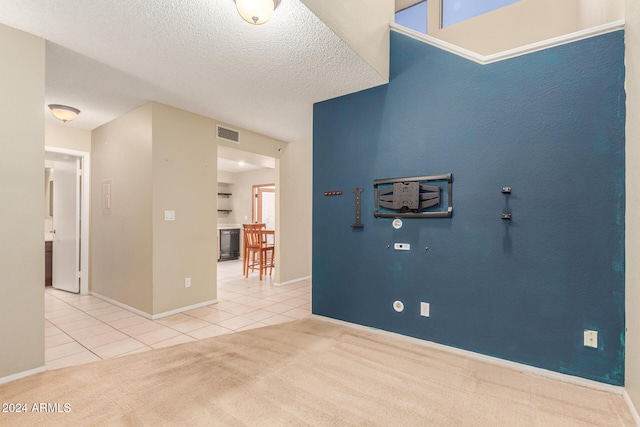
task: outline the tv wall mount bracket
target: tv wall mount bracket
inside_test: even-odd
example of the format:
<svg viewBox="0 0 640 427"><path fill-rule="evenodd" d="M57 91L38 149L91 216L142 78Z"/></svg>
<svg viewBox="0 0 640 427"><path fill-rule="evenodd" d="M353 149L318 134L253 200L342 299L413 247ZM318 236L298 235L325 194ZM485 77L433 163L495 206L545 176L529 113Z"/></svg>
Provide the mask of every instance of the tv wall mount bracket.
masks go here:
<svg viewBox="0 0 640 427"><path fill-rule="evenodd" d="M452 173L447 174L373 180L375 205L374 218L443 218L452 216ZM444 206L442 198L442 191L446 187L446 206Z"/></svg>

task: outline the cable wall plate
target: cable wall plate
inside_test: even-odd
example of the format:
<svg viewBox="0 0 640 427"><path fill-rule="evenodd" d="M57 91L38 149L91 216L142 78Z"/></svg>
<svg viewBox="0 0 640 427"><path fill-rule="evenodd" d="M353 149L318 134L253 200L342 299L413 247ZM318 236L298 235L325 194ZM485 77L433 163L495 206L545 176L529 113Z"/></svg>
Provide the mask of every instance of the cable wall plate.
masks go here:
<svg viewBox="0 0 640 427"><path fill-rule="evenodd" d="M440 218L452 216L452 173L440 175L423 176L374 180L374 218Z"/></svg>

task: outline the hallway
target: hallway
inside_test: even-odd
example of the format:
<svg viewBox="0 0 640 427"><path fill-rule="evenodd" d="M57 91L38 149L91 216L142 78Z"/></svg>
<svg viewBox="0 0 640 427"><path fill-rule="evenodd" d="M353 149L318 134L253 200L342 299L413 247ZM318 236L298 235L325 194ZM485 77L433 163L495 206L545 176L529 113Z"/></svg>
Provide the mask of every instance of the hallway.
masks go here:
<svg viewBox="0 0 640 427"><path fill-rule="evenodd" d="M274 285L271 276L259 281L257 273L251 274L248 279L242 276L242 261L226 261L218 264L218 303L155 320L151 320L92 296L83 296L49 288L45 292L45 361L47 369L51 370L203 339L216 336L290 321L306 317L311 314L311 281L307 280L280 287Z"/></svg>

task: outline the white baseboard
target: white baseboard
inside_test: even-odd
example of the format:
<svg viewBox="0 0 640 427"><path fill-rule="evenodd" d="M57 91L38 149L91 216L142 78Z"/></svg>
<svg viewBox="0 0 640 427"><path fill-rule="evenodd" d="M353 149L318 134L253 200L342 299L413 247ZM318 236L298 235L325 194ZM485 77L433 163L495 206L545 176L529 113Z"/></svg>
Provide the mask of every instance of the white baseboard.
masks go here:
<svg viewBox="0 0 640 427"><path fill-rule="evenodd" d="M135 308L123 303L105 296L91 290L91 295L95 297L110 303L126 310L134 313L151 320L152 319L152 315L141 310Z"/></svg>
<svg viewBox="0 0 640 427"><path fill-rule="evenodd" d="M636 425L640 426L640 416L637 411L631 399L626 390L623 390L623 397L631 413L633 418L636 423Z"/></svg>
<svg viewBox="0 0 640 427"><path fill-rule="evenodd" d="M280 283L274 283L274 286L284 286L289 285L295 283L301 282L302 281L311 279L312 276L308 275L310 276L307 276L284 282Z"/></svg>
<svg viewBox="0 0 640 427"><path fill-rule="evenodd" d="M199 308L218 303L218 299L214 300L211 300L176 309L161 313L150 316L152 320L158 319L190 310Z"/></svg>
<svg viewBox="0 0 640 427"><path fill-rule="evenodd" d="M46 371L46 366L42 366L40 367L25 371L0 378L0 384L4 384L23 378Z"/></svg>
<svg viewBox="0 0 640 427"><path fill-rule="evenodd" d="M175 314L194 309L218 303L218 300L211 300L183 307L165 312L156 314L150 314L100 294L95 292L91 292L91 295L95 296L95 297L110 303L114 305L134 313L151 320L155 320Z"/></svg>
<svg viewBox="0 0 640 427"><path fill-rule="evenodd" d="M626 394L623 387L603 383L596 381L548 370L477 353L470 351L444 345L433 342L378 329L318 315L312 314L311 317L339 324L361 330L409 342L430 348L454 354L519 371L557 380L598 390L609 392L620 395ZM629 399L628 404L632 402Z"/></svg>

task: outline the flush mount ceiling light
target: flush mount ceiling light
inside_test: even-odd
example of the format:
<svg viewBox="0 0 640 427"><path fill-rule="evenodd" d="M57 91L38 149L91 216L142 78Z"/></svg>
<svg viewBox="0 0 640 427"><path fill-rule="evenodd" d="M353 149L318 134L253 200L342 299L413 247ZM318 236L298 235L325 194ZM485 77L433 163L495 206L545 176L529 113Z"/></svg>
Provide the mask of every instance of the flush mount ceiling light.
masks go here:
<svg viewBox="0 0 640 427"><path fill-rule="evenodd" d="M280 4L281 0L234 0L238 11L241 17L248 22L255 25L259 25L268 21L271 17L274 11Z"/></svg>
<svg viewBox="0 0 640 427"><path fill-rule="evenodd" d="M78 109L68 106L56 104L49 104L48 106L52 112L53 116L64 122L71 121L75 119L80 112Z"/></svg>

